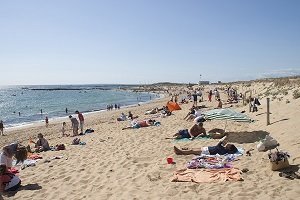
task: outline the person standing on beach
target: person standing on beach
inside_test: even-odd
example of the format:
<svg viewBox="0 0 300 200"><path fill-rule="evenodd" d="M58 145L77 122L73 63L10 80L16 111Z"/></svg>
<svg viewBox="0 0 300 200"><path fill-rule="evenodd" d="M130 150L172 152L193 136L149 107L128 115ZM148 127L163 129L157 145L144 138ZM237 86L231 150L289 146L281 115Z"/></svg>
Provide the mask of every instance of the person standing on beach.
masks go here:
<svg viewBox="0 0 300 200"><path fill-rule="evenodd" d="M193 95L192 94L193 98L193 106L196 107L197 105L197 95L195 91Z"/></svg>
<svg viewBox="0 0 300 200"><path fill-rule="evenodd" d="M219 101L217 100L220 99L220 94L218 90L216 88L214 94L215 92L215 100Z"/></svg>
<svg viewBox="0 0 300 200"><path fill-rule="evenodd" d="M0 132L2 137L4 134L4 130L3 132L4 128L3 122L4 121L0 120Z"/></svg>
<svg viewBox="0 0 300 200"><path fill-rule="evenodd" d="M72 125L73 132L73 136L77 136L78 134L78 124L79 124L77 119L72 117L72 115L69 116L69 117L71 121Z"/></svg>
<svg viewBox="0 0 300 200"><path fill-rule="evenodd" d="M212 94L213 94L212 90L210 90L208 95L208 99L211 103Z"/></svg>
<svg viewBox="0 0 300 200"><path fill-rule="evenodd" d="M48 117L46 115L45 119L46 127L48 127L49 121Z"/></svg>
<svg viewBox="0 0 300 200"><path fill-rule="evenodd" d="M80 130L81 130L80 134L83 134L84 118L83 115L82 116L82 112L81 114L78 110L74 112L79 115L78 116L78 117L80 125Z"/></svg>
<svg viewBox="0 0 300 200"><path fill-rule="evenodd" d="M65 111L67 115L68 112L68 109L66 107Z"/></svg>
<svg viewBox="0 0 300 200"><path fill-rule="evenodd" d="M222 103L221 99L216 100L218 101L217 109L218 107L218 109L222 108Z"/></svg>

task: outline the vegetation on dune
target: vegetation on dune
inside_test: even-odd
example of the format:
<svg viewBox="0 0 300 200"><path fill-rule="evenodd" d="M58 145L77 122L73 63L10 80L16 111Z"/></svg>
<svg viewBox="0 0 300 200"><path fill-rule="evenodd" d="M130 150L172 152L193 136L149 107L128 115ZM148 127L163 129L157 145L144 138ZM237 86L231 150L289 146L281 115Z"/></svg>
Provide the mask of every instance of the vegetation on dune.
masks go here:
<svg viewBox="0 0 300 200"><path fill-rule="evenodd" d="M296 90L294 90L293 94L293 98L296 99L300 98L300 93L298 89Z"/></svg>

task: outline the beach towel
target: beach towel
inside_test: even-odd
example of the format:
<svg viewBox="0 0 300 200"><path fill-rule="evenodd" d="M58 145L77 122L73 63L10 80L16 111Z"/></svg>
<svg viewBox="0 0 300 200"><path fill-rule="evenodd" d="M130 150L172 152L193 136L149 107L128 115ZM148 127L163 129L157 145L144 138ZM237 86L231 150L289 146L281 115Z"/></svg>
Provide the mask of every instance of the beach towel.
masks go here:
<svg viewBox="0 0 300 200"><path fill-rule="evenodd" d="M28 155L28 160L33 160L42 159L43 157L37 154L33 154L29 156Z"/></svg>
<svg viewBox="0 0 300 200"><path fill-rule="evenodd" d="M174 139L173 142L175 143L180 142L184 142L193 141L189 138L183 138L179 139ZM207 140L212 138L208 135L207 136L197 137L192 140ZM168 139L170 138L165 138Z"/></svg>
<svg viewBox="0 0 300 200"><path fill-rule="evenodd" d="M241 174L240 170L236 168L223 168L221 169L182 169L175 172L173 177L172 182L185 182L206 183L225 182L228 181L241 181L242 179L240 174Z"/></svg>
<svg viewBox="0 0 300 200"><path fill-rule="evenodd" d="M229 154L227 155L203 155L195 157L190 161L187 164L187 168L192 169L202 168L211 169L227 168L231 168L232 167L232 163L230 163L236 159L236 156L233 154Z"/></svg>
<svg viewBox="0 0 300 200"><path fill-rule="evenodd" d="M17 168L13 167L9 169L8 168L8 172L14 174L18 174L19 172L19 170Z"/></svg>

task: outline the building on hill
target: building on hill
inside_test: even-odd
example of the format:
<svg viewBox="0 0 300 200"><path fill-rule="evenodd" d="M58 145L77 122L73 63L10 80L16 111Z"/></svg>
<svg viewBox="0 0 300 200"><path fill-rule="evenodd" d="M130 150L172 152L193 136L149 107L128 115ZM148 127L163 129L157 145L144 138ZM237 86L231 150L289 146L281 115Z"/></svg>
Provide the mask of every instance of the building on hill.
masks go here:
<svg viewBox="0 0 300 200"><path fill-rule="evenodd" d="M208 81L200 81L199 80L198 85L209 85L211 83Z"/></svg>

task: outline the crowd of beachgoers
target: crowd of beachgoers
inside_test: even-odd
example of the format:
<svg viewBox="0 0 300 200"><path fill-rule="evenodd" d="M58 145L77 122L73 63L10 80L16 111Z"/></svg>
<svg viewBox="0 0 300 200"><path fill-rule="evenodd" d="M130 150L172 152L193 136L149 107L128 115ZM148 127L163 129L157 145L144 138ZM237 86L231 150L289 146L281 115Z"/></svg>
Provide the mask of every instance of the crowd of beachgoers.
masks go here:
<svg viewBox="0 0 300 200"><path fill-rule="evenodd" d="M204 198L217 198L221 197L234 199L243 198L283 198L292 199L299 196L299 144L299 134L296 130L300 128L296 118L300 105L293 79L287 84L277 86L275 81L240 83L221 85L161 86L160 91L165 97L146 104L123 108L116 106L108 112L86 114L77 111L65 120L59 119L27 127L8 130L0 121L0 143L2 147L0 169L0 190L3 198L40 199L52 199L56 197L60 199L169 199L196 198L200 195ZM271 123L266 124L266 98L271 99ZM272 169L275 165L279 169Z"/></svg>

